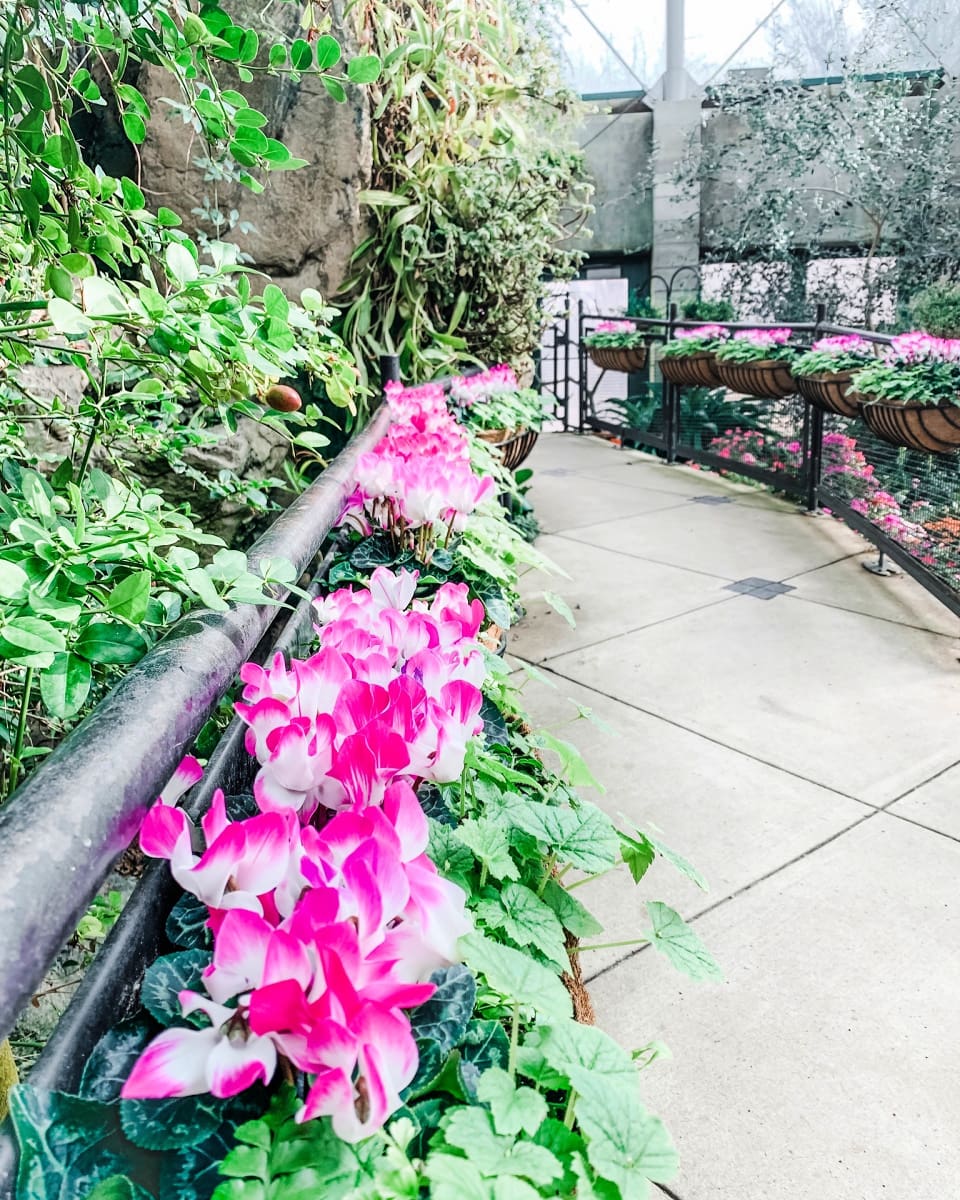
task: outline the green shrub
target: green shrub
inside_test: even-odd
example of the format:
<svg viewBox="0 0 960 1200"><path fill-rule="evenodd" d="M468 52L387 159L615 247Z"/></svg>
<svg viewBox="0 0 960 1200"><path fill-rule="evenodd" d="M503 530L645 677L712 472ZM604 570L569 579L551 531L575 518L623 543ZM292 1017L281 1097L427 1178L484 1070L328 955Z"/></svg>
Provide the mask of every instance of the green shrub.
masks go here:
<svg viewBox="0 0 960 1200"><path fill-rule="evenodd" d="M938 282L918 292L910 303L910 312L914 325L935 336L953 338L960 337L960 285L946 282Z"/></svg>

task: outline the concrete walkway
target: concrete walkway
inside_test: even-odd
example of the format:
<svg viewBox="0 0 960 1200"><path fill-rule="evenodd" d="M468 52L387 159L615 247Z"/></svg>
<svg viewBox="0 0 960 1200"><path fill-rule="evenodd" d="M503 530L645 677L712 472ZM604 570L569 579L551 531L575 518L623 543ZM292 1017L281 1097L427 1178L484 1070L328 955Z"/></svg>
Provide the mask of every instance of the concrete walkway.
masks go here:
<svg viewBox="0 0 960 1200"><path fill-rule="evenodd" d="M620 870L578 892L606 924L605 942L639 936L646 925L644 901L661 898L690 919L726 973L723 984L691 984L650 948L600 951L584 959L600 1024L631 1047L662 1039L674 1055L644 1073L646 1102L666 1120L680 1148L681 1172L666 1193L687 1200L942 1200L960 1195L960 624L907 576L879 579L860 569L876 553L835 519L810 517L766 492L572 435L547 435L533 455L536 508L545 532L537 545L571 576L552 585L577 611L574 632L536 596L543 577L526 577L528 616L511 637L510 655L537 665L557 689L532 680L524 691L536 721L574 739L609 790L599 802L613 815L650 829L699 867L712 886L707 895L659 861L639 888ZM621 735L613 738L577 716L568 698L591 708Z"/></svg>

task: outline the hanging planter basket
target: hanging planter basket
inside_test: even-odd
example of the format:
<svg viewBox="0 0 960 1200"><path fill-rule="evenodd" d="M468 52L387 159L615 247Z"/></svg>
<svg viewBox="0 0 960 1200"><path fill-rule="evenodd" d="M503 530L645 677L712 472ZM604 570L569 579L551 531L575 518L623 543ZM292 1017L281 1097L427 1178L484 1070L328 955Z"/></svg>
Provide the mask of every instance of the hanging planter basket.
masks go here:
<svg viewBox="0 0 960 1200"><path fill-rule="evenodd" d="M917 402L894 404L883 402L871 402L869 396L860 396L861 403L859 412L870 429L881 438L894 446L905 447L927 453L951 453L960 449L960 405L951 404L935 405L923 405Z"/></svg>
<svg viewBox="0 0 960 1200"><path fill-rule="evenodd" d="M587 347L587 353L593 363L602 369L631 373L642 370L646 366L648 355L648 348L643 345L633 347Z"/></svg>
<svg viewBox="0 0 960 1200"><path fill-rule="evenodd" d="M851 418L860 415L859 394L848 391L855 371L848 370L804 376L796 376L796 385L801 395L824 412Z"/></svg>
<svg viewBox="0 0 960 1200"><path fill-rule="evenodd" d="M486 430L478 432L478 437L499 451L504 465L509 470L516 470L531 453L539 437L539 431L527 428L515 430L508 429Z"/></svg>
<svg viewBox="0 0 960 1200"><path fill-rule="evenodd" d="M700 351L694 354L678 357L667 357L659 359L659 366L663 378L679 386L718 388L724 386L717 369L715 354L711 351Z"/></svg>
<svg viewBox="0 0 960 1200"><path fill-rule="evenodd" d="M796 393L797 386L788 364L781 360L772 359L743 363L716 361L717 371L723 384L732 390L743 394L773 399L781 399Z"/></svg>

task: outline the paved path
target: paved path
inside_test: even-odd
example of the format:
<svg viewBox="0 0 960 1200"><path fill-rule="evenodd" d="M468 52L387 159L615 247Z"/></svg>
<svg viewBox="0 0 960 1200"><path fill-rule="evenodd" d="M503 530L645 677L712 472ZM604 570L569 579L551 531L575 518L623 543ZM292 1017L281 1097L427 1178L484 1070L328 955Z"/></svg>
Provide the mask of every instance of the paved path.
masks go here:
<svg viewBox="0 0 960 1200"><path fill-rule="evenodd" d="M524 692L536 718L555 729L576 714L567 697L593 709L621 735L612 738L585 721L565 726L609 789L600 803L629 822L659 826L664 841L691 859L711 881L708 896L660 862L638 889L619 871L581 890L616 941L642 931L646 899L664 899L694 924L726 972L724 984L690 984L650 949L600 951L586 961L600 1024L631 1046L662 1038L675 1057L654 1065L643 1077L648 1106L665 1117L680 1147L682 1171L667 1193L690 1200L953 1200L960 1187L960 623L906 576L880 580L860 568L875 553L836 520L810 517L763 491L617 449L596 439L549 434L535 450L535 504L545 532L537 544L572 577L552 586L577 609L573 632L537 598L535 577L527 577L528 616L512 636L510 654L540 666L557 690L532 681ZM790 591L738 593L729 586L747 578L783 583Z"/></svg>

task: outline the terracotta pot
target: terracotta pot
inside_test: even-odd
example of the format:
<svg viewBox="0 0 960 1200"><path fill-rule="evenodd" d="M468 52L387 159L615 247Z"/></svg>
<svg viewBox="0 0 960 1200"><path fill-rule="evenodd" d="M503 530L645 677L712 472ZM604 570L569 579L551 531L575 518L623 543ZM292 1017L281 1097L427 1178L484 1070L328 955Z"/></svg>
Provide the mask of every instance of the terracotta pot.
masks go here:
<svg viewBox="0 0 960 1200"><path fill-rule="evenodd" d="M855 372L850 370L795 377L799 393L823 411L851 418L860 414L858 393L848 394L851 380Z"/></svg>
<svg viewBox="0 0 960 1200"><path fill-rule="evenodd" d="M628 373L636 372L642 370L646 365L648 353L647 347L642 345L630 348L616 347L588 347L587 352L592 361L599 367L605 370L613 370Z"/></svg>
<svg viewBox="0 0 960 1200"><path fill-rule="evenodd" d="M712 351L700 351L691 355L661 358L659 364L662 376L679 386L706 387L713 389L724 386L717 370L715 356Z"/></svg>
<svg viewBox="0 0 960 1200"><path fill-rule="evenodd" d="M781 399L796 393L796 384L788 364L781 360L762 360L746 363L724 362L718 359L716 365L718 373L724 385L735 391L743 394L774 399Z"/></svg>
<svg viewBox="0 0 960 1200"><path fill-rule="evenodd" d="M952 404L936 405L922 405L916 402L893 404L882 402L871 402L868 395L861 396L860 414L870 429L884 440L896 446L901 446L928 453L950 453L960 448L960 406Z"/></svg>

